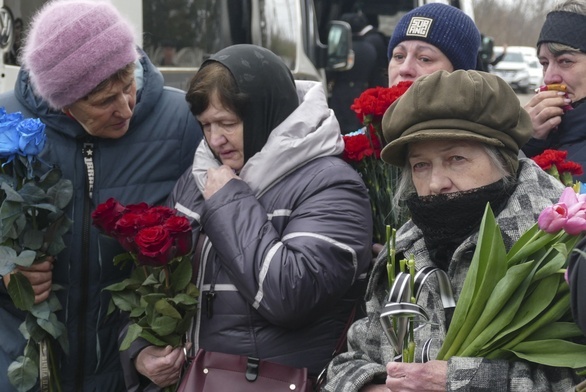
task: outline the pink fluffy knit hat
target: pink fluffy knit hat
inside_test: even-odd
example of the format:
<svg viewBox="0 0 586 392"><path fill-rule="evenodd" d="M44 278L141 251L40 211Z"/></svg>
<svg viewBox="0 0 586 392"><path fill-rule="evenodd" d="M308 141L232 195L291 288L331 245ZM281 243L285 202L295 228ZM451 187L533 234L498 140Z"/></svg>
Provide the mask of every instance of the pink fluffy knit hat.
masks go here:
<svg viewBox="0 0 586 392"><path fill-rule="evenodd" d="M77 101L87 95L99 84L120 69L133 62L139 57L135 44L135 36L130 24L124 19L113 5L104 1L74 0L55 0L49 2L36 14L31 23L22 54L23 67L29 72L30 80L35 92L53 108L58 110Z"/></svg>

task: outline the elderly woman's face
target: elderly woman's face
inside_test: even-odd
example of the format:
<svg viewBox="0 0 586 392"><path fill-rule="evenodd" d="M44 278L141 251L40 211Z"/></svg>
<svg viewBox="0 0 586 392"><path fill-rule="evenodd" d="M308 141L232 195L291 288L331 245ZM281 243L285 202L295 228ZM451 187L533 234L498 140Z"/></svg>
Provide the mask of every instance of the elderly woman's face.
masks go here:
<svg viewBox="0 0 586 392"><path fill-rule="evenodd" d="M435 46L424 41L416 40L407 40L400 43L394 48L391 59L388 66L389 86L392 86L402 81L413 81L421 76L430 74L438 70L444 70L451 72L455 69L448 58Z"/></svg>
<svg viewBox="0 0 586 392"><path fill-rule="evenodd" d="M198 121L200 122L203 130L205 139L212 150L219 158L223 164L228 166L238 173L244 164L243 129L243 122L238 116L224 107L215 94L213 94L209 105L204 112L197 116Z"/></svg>
<svg viewBox="0 0 586 392"><path fill-rule="evenodd" d="M540 46L538 55L541 65L542 63L545 84L565 84L567 87L567 93L570 99L574 102L586 97L586 54L579 52L570 52L564 53L555 57L548 48L546 44Z"/></svg>
<svg viewBox="0 0 586 392"><path fill-rule="evenodd" d="M484 148L480 143L448 140L432 140L412 143L408 147L408 160L411 170L412 179L418 195L423 196L442 194L469 190L485 186L500 180L502 176Z"/></svg>
<svg viewBox="0 0 586 392"><path fill-rule="evenodd" d="M136 82L132 73L127 79L114 82L107 88L79 100L62 110L76 119L90 135L102 138L106 138L117 139L125 135L129 128L130 119L131 119L136 102Z"/></svg>

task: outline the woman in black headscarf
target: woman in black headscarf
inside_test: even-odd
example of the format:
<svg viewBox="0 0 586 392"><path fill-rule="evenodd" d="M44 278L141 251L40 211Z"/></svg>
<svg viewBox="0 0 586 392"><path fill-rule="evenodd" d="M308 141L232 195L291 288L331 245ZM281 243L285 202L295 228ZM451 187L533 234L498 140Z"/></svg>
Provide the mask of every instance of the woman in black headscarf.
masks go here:
<svg viewBox="0 0 586 392"><path fill-rule="evenodd" d="M206 139L198 147L192 169L179 180L168 203L191 219L198 249L200 304L189 339L195 349L250 356L307 370L311 376L317 376L329 360L357 299L361 297L365 275L370 261L371 216L367 192L358 174L338 157L344 146L337 121L328 106L322 86L319 82L295 81L286 65L269 50L251 45L237 45L222 50L205 62L190 83L186 98L194 115L202 125ZM177 381L182 354L179 349L147 347L142 350L136 346L127 354L136 359L136 369L161 387Z"/></svg>

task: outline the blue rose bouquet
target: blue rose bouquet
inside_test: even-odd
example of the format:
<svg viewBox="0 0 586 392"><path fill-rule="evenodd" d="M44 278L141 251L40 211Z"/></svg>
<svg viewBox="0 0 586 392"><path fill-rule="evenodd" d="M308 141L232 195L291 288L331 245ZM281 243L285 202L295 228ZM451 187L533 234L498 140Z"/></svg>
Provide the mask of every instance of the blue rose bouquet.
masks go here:
<svg viewBox="0 0 586 392"><path fill-rule="evenodd" d="M24 118L21 113L7 113L0 107L0 276L10 275L7 290L15 306L26 313L26 317L20 328L27 342L23 354L8 367L8 378L18 391L29 391L40 381L41 390L61 390L52 342L58 341L63 351L67 351L66 327L57 318L55 312L62 309L54 292L59 288L54 285L48 299L40 303L34 304L34 291L28 279L19 271L19 267L27 267L48 257L56 255L65 247L62 237L69 229L71 222L63 211L72 198L73 188L71 182L62 178L60 170L40 160L38 156L44 147L46 139L45 126L39 119Z"/></svg>

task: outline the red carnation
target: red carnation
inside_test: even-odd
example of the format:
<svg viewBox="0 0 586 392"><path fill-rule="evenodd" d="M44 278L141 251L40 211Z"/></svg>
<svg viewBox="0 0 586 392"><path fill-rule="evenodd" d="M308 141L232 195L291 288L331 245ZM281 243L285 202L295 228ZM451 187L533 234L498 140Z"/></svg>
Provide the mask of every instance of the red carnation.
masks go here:
<svg viewBox="0 0 586 392"><path fill-rule="evenodd" d="M544 152L531 158L542 168L542 170L546 171L552 167L552 165L556 165L566 160L567 155L567 151L549 149L542 151Z"/></svg>

